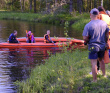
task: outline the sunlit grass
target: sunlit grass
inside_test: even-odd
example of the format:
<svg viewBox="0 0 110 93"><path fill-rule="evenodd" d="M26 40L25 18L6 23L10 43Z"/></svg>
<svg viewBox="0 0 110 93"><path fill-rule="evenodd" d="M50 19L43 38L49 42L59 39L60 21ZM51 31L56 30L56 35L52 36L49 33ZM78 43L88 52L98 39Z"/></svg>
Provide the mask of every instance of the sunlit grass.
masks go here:
<svg viewBox="0 0 110 93"><path fill-rule="evenodd" d="M72 25L73 28L79 31L82 31L83 33L84 27L89 21L90 23L90 18L86 19L82 18L84 19L81 19L76 22Z"/></svg>
<svg viewBox="0 0 110 93"><path fill-rule="evenodd" d="M48 59L46 61L44 65L36 66L36 67L31 73L30 78L25 81L20 82L16 82L17 85L19 85L19 92L17 93L108 93L110 90L110 72L110 68L108 68L106 66L106 70L108 78L104 78L102 75L98 75L97 78L98 79L97 83L92 83L92 75L89 74L89 73L91 70L91 64L89 59L88 61L88 51L82 50L75 49L77 50L70 52L58 53L54 55L50 55L52 56ZM110 64L109 63L108 67L110 66Z"/></svg>

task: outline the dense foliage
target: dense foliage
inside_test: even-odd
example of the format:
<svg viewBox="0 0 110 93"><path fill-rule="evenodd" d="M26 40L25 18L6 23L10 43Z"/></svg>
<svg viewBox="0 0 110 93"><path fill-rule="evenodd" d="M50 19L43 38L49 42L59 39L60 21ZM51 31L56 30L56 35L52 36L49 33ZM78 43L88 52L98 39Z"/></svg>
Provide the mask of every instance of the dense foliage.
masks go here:
<svg viewBox="0 0 110 93"><path fill-rule="evenodd" d="M87 12L91 10L92 8L97 7L103 5L105 9L109 10L110 8L110 0L5 0L0 0L0 9L3 10L19 11L24 12L32 12L37 13L35 12L48 13L56 13L54 14L63 13L68 13L66 12L71 13L77 11L80 13L85 12ZM102 3L101 1L102 1L104 2Z"/></svg>

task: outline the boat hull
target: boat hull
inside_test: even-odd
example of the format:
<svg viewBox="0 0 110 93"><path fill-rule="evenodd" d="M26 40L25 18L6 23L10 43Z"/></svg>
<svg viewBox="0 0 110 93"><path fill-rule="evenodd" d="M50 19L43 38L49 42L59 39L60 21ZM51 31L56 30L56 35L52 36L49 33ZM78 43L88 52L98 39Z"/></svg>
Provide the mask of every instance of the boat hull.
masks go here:
<svg viewBox="0 0 110 93"><path fill-rule="evenodd" d="M23 47L56 47L71 46L73 44L83 45L84 41L83 43L83 40L74 39L68 38L63 38L65 37L59 38L52 38L51 37L52 41L56 41L56 43L52 44L54 43L44 43L44 38L42 37L35 37L35 43L26 43L26 38L24 37L20 38L17 38L20 43L11 43L7 42L3 43L0 43L0 48L5 48L16 47L14 48Z"/></svg>
<svg viewBox="0 0 110 93"><path fill-rule="evenodd" d="M23 47L59 47L68 46L69 44L69 46L73 43L71 42L66 42L58 43L52 44L54 43L48 43L39 42L35 43L0 43L0 48L5 48L16 47L14 48Z"/></svg>

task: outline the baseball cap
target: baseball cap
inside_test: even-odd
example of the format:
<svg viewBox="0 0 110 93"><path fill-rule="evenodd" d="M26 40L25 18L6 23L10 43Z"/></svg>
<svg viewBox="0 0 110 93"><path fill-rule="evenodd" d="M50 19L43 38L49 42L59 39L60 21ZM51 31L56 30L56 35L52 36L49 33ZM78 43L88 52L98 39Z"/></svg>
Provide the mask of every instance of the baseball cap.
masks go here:
<svg viewBox="0 0 110 93"><path fill-rule="evenodd" d="M95 8L94 8L89 12L94 15L98 15L99 14L99 10Z"/></svg>

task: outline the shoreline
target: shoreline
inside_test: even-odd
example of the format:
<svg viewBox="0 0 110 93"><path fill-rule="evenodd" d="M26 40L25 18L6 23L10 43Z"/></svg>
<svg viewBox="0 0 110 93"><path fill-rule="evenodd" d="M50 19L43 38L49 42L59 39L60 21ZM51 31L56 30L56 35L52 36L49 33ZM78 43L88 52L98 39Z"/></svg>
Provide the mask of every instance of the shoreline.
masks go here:
<svg viewBox="0 0 110 93"><path fill-rule="evenodd" d="M1 11L0 14L0 19L9 20L13 20L28 21L42 23L57 25L59 25L64 26L66 21L68 21L70 27L71 27L76 30L81 31L82 31L82 30L87 22L89 22L90 18L89 17L89 13L80 14L76 15L64 14L53 15L51 14L47 14L43 15L45 14L26 13L12 12Z"/></svg>

